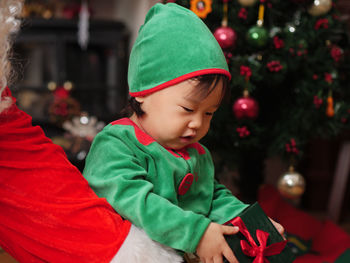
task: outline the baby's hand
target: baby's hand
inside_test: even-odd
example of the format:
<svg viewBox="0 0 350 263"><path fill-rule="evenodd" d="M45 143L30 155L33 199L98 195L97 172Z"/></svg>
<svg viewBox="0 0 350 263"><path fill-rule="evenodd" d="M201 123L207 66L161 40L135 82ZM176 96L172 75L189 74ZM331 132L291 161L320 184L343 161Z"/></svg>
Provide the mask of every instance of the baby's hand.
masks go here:
<svg viewBox="0 0 350 263"><path fill-rule="evenodd" d="M270 218L269 218L272 223L277 230L282 236L285 240L284 233L284 227L280 224L276 222Z"/></svg>
<svg viewBox="0 0 350 263"><path fill-rule="evenodd" d="M197 254L201 260L202 263L223 263L223 256L231 263L238 263L238 262L231 249L228 245L223 235L230 235L235 234L239 231L238 227L226 226L214 223L210 223L204 234L201 239L197 247Z"/></svg>

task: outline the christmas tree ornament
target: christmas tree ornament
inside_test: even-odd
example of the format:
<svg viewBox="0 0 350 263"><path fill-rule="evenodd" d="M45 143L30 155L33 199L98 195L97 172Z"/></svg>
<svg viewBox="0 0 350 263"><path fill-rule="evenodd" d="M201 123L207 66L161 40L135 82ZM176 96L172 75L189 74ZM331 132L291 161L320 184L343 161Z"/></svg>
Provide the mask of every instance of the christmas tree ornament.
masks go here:
<svg viewBox="0 0 350 263"><path fill-rule="evenodd" d="M238 0L238 1L242 6L247 7L252 6L258 1L256 0Z"/></svg>
<svg viewBox="0 0 350 263"><path fill-rule="evenodd" d="M237 127L237 129L236 130L240 138L244 138L250 135L250 132L246 126L241 126L243 127Z"/></svg>
<svg viewBox="0 0 350 263"><path fill-rule="evenodd" d="M248 16L248 12L247 12L246 8L244 8L242 7L239 12L238 15L239 18L242 19L246 20Z"/></svg>
<svg viewBox="0 0 350 263"><path fill-rule="evenodd" d="M296 29L296 26L294 24L288 23L287 23L284 30L286 33L290 33L291 34L295 33Z"/></svg>
<svg viewBox="0 0 350 263"><path fill-rule="evenodd" d="M264 19L264 11L265 9L263 4L259 4L259 14L258 18L257 25L252 27L247 31L246 38L249 44L254 47L258 48L262 48L266 45L269 38L268 31L263 27Z"/></svg>
<svg viewBox="0 0 350 263"><path fill-rule="evenodd" d="M306 184L304 179L302 175L299 173L295 171L293 166L290 166L289 170L283 174L281 176L278 180L277 185L277 187L282 196L289 199L298 199L304 193Z"/></svg>
<svg viewBox="0 0 350 263"><path fill-rule="evenodd" d="M333 117L335 113L334 108L334 103L331 90L330 89L329 94L327 98L327 102L326 115L329 117Z"/></svg>
<svg viewBox="0 0 350 263"><path fill-rule="evenodd" d="M214 32L214 36L217 40L219 44L222 49L230 49L234 48L235 45L237 40L237 34L232 28L228 27L228 0L224 0L223 9L223 15L224 13L223 19L221 25L221 27L217 28Z"/></svg>
<svg viewBox="0 0 350 263"><path fill-rule="evenodd" d="M331 56L335 62L339 62L343 57L344 53L344 50L338 46L336 45L331 45L330 52Z"/></svg>
<svg viewBox="0 0 350 263"><path fill-rule="evenodd" d="M322 98L318 97L320 96L314 95L314 97L313 102L317 110L318 109L321 107L321 106L323 102Z"/></svg>
<svg viewBox="0 0 350 263"><path fill-rule="evenodd" d="M333 82L333 75L331 73L325 72L324 74L324 78L325 82L327 82L330 86Z"/></svg>
<svg viewBox="0 0 350 263"><path fill-rule="evenodd" d="M249 119L253 119L257 118L259 111L259 106L257 101L249 96L249 92L245 89L243 93L243 97L237 99L233 105L232 109L234 114L237 119L245 119L245 118Z"/></svg>
<svg viewBox="0 0 350 263"><path fill-rule="evenodd" d="M97 121L99 120L94 116L90 116L87 112L81 112L80 116L75 116L70 120L65 121L62 126L67 131L73 136L76 137L80 137L87 140L91 142L97 134L97 133L101 131L105 125L105 123L101 121Z"/></svg>
<svg viewBox="0 0 350 263"><path fill-rule="evenodd" d="M276 49L280 49L284 48L285 44L284 45L284 40L278 37L279 36L274 36L273 38L273 42Z"/></svg>
<svg viewBox="0 0 350 263"><path fill-rule="evenodd" d="M191 0L190 5L190 9L199 17L203 19L205 19L206 18L208 14L212 12L212 1L210 0Z"/></svg>
<svg viewBox="0 0 350 263"><path fill-rule="evenodd" d="M251 68L247 66L243 65L241 65L240 68L240 75L245 77L246 82L249 81L250 78L252 74Z"/></svg>
<svg viewBox="0 0 350 263"><path fill-rule="evenodd" d="M231 28L227 26L223 26L218 28L214 31L214 36L217 40L219 44L222 49L230 49L234 47L236 43L237 37L237 35L235 31Z"/></svg>
<svg viewBox="0 0 350 263"><path fill-rule="evenodd" d="M280 61L274 60L272 61L271 61L267 63L267 67L270 72L280 72L284 68Z"/></svg>
<svg viewBox="0 0 350 263"><path fill-rule="evenodd" d="M324 19L318 19L315 24L314 27L315 30L324 29L328 29L329 27L329 20L326 18L322 18Z"/></svg>
<svg viewBox="0 0 350 263"><path fill-rule="evenodd" d="M70 120L65 121L62 126L67 132L65 136L66 139L69 140L69 144L65 147L70 156L74 156L75 159L82 162L85 158L91 146L93 140L97 133L101 131L105 125L105 123L97 120L96 116L91 116L86 112L81 112L80 116L75 116Z"/></svg>
<svg viewBox="0 0 350 263"><path fill-rule="evenodd" d="M70 96L70 93L73 87L72 83L67 81L63 86L57 86L57 84L53 82L48 83L48 89L53 92L53 101L49 107L49 111L50 121L56 125L61 126L64 121L69 120L73 117L80 114L80 105L78 101Z"/></svg>
<svg viewBox="0 0 350 263"><path fill-rule="evenodd" d="M289 142L285 144L285 149L288 154L298 155L299 153L299 148L298 150L296 142L294 138L292 138L291 137L290 142Z"/></svg>
<svg viewBox="0 0 350 263"><path fill-rule="evenodd" d="M260 26L254 26L248 30L247 35L247 40L250 45L254 47L260 48L265 46L267 43L269 36L268 38L268 33L266 29Z"/></svg>
<svg viewBox="0 0 350 263"><path fill-rule="evenodd" d="M314 0L310 7L308 9L308 13L313 16L320 16L326 14L331 10L332 6L332 0Z"/></svg>

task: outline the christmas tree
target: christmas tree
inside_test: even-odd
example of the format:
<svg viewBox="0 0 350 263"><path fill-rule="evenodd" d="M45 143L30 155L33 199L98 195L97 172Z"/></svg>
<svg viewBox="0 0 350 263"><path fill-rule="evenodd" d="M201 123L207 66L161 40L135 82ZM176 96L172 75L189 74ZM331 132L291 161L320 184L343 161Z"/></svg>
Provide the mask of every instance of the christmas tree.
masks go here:
<svg viewBox="0 0 350 263"><path fill-rule="evenodd" d="M213 119L211 129L204 142L215 154L218 167L231 167L238 169L240 176L240 188L243 196L254 198L257 189L263 178L263 161L270 155L279 155L292 165L297 166L298 160L302 160L304 147L313 137L330 137L349 127L350 107L349 90L349 45L345 23L340 18L336 0L212 0L198 0L182 1L165 1L175 2L194 11L207 25L216 37L226 56L232 76L227 98Z"/></svg>

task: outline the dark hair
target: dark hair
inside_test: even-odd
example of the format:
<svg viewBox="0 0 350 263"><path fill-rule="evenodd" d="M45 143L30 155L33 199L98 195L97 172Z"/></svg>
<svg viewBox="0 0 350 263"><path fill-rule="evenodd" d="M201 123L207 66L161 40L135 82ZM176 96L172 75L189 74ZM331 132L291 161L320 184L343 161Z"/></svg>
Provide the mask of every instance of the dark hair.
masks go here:
<svg viewBox="0 0 350 263"><path fill-rule="evenodd" d="M210 95L212 91L216 88L219 82L222 81L223 85L220 101L221 101L225 94L229 83L229 80L227 76L219 74L205 74L207 75L202 75L192 78L193 80L197 80L198 82L197 86L195 87L199 89L195 91L197 92L198 91L201 98L203 99Z"/></svg>
<svg viewBox="0 0 350 263"><path fill-rule="evenodd" d="M203 99L210 95L212 91L216 88L217 84L222 80L223 84L223 88L221 96L221 101L224 96L226 92L228 86L229 80L227 76L219 74L204 74L206 75L202 75L192 78L192 80L196 80L198 81L196 93L198 92L202 99ZM134 113L139 117L146 113L142 110L141 105L135 98L136 97L130 97L128 101L128 105L126 107L123 111L123 114L129 115L129 116Z"/></svg>

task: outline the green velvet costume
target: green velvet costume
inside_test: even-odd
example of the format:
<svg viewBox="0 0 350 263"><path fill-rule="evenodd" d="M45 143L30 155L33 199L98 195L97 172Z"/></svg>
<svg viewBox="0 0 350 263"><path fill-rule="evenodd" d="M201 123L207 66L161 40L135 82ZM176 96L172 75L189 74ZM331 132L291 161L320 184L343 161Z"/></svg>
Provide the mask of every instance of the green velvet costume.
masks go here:
<svg viewBox="0 0 350 263"><path fill-rule="evenodd" d="M246 206L231 194L231 192L214 180L214 169L210 153L205 147L198 143L190 145L180 151L174 151L163 147L142 131L129 119L125 118L114 122L106 126L95 138L86 161L84 175L95 192L102 197L106 197L108 202L113 206L118 213L146 232L150 238L173 248L188 252L194 252L204 232L211 221L222 224L233 218L243 210ZM189 172L194 175L193 183L182 196L177 192L184 178Z"/></svg>
<svg viewBox="0 0 350 263"><path fill-rule="evenodd" d="M210 154L206 148L198 143L192 144L179 151L164 148L129 119L121 119L108 125L95 138L87 158L84 175L95 192L101 197L105 197L118 213L146 232L150 238L170 247L187 252L194 252L201 238L210 222L225 223L240 213L246 206L233 196L226 188L215 181L213 164ZM130 56L128 76L129 90L130 95L135 97L147 95L194 77L206 74L218 74L231 78L223 52L213 35L203 22L191 11L173 3L165 4L157 4L151 8L146 17L144 25L141 27Z"/></svg>

